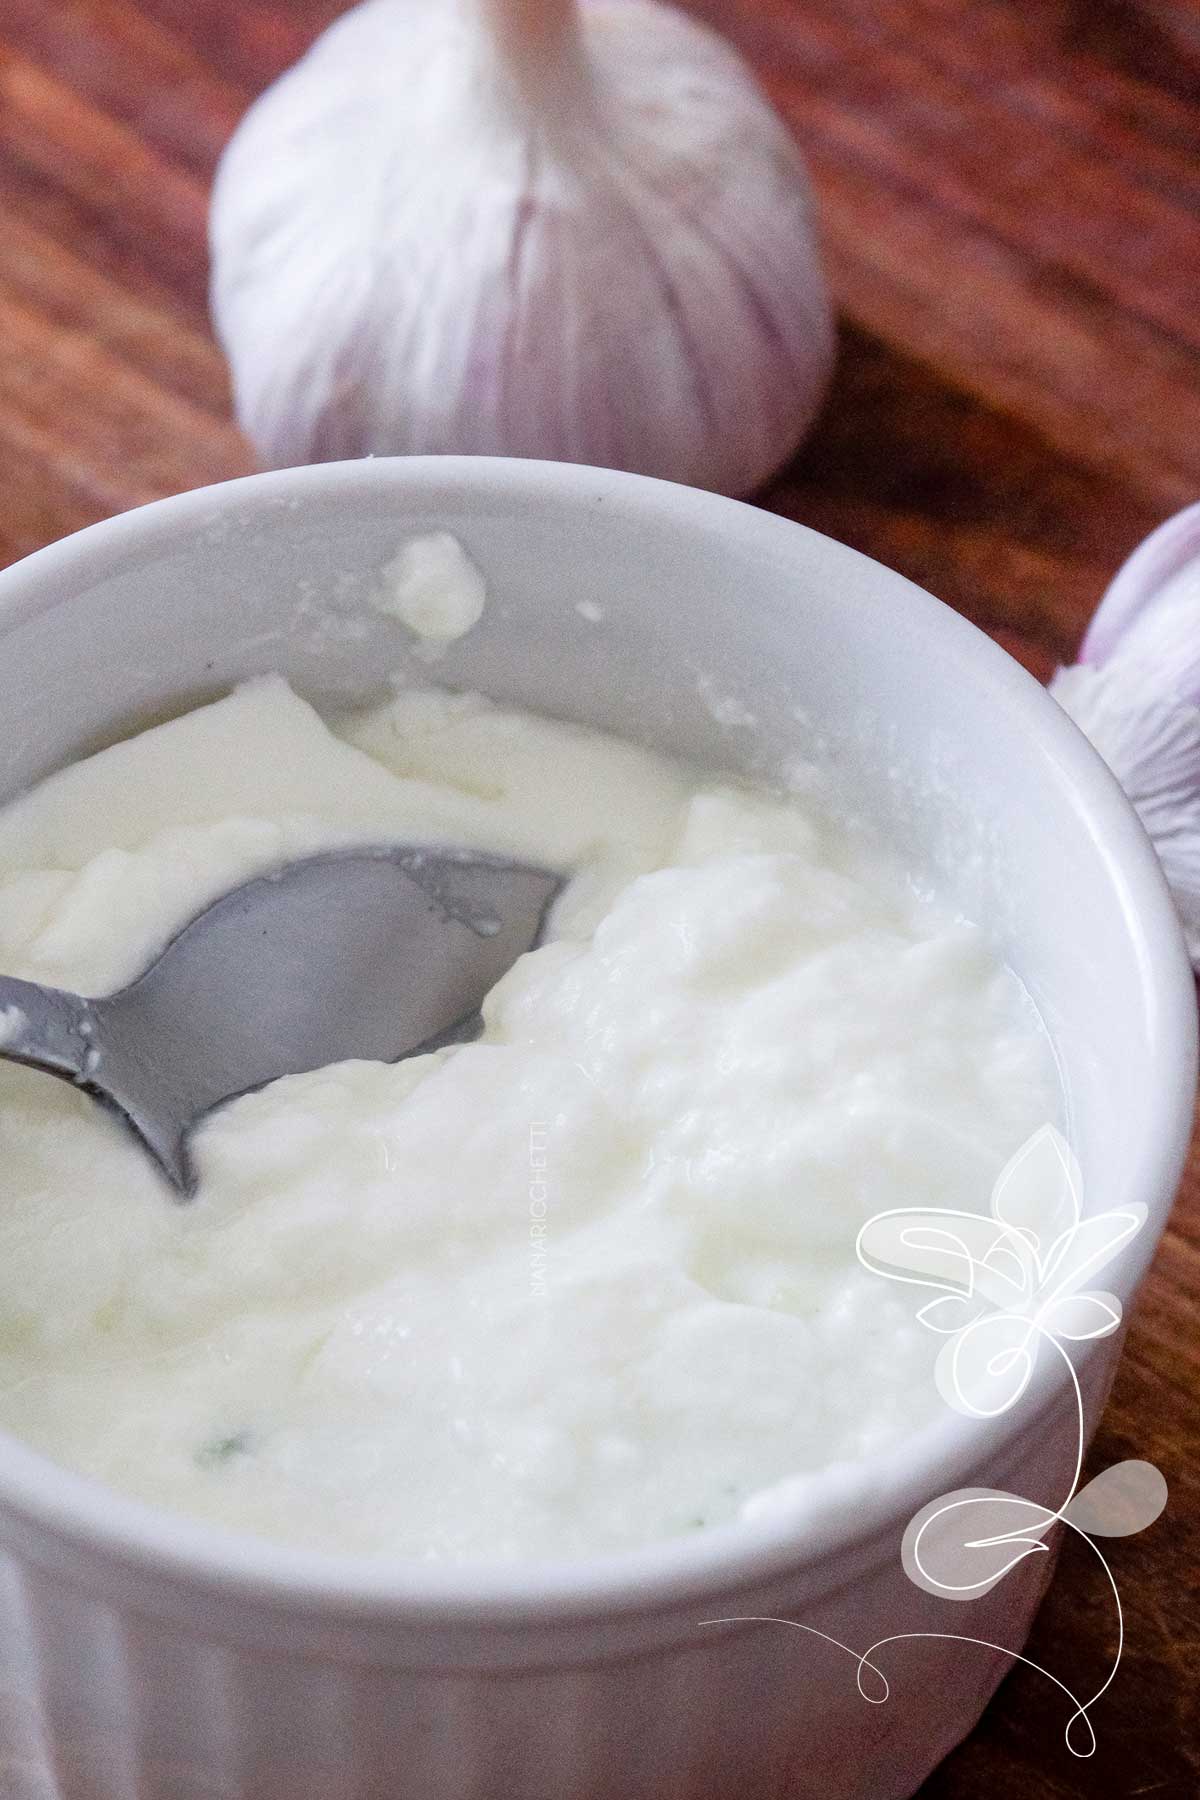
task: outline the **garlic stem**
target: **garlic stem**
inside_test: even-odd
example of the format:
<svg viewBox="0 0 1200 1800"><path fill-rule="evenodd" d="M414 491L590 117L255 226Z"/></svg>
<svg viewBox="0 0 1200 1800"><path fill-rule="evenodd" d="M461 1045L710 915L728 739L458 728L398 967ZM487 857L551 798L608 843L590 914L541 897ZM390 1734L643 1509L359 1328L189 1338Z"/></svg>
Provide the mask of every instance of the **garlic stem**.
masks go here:
<svg viewBox="0 0 1200 1800"><path fill-rule="evenodd" d="M536 56L548 57L560 54L579 39L578 0L475 0L499 48L517 58Z"/></svg>
<svg viewBox="0 0 1200 1800"><path fill-rule="evenodd" d="M565 86L577 80L584 68L583 40L577 0L472 0L487 32L497 59L519 88L535 87L541 92L560 84Z"/></svg>

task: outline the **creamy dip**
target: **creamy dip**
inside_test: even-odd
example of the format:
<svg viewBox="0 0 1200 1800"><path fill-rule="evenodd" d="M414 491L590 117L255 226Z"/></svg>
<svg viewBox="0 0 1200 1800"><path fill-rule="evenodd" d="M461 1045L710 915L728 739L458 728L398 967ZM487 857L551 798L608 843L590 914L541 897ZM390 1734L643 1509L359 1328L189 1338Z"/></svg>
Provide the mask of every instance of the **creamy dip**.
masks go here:
<svg viewBox="0 0 1200 1800"><path fill-rule="evenodd" d="M439 692L402 692L375 710L326 722L279 679L265 679L76 764L0 812L0 968L95 994L120 986L198 909L228 887L296 855L358 841L446 841L521 856L572 873L543 946L522 959L489 997L483 1041L391 1066L357 1061L281 1081L216 1113L197 1133L198 1199L176 1204L132 1140L88 1099L61 1083L0 1061L0 1423L57 1459L150 1501L273 1538L332 1549L450 1559L574 1555L690 1531L762 1506L788 1478L896 1445L937 1411L932 1338L915 1323L913 1301L857 1266L855 1232L879 1208L920 1203L983 1208L1002 1161L1058 1107L1051 1056L1026 996L980 932L924 898L883 851L795 798L748 790L594 732Z"/></svg>

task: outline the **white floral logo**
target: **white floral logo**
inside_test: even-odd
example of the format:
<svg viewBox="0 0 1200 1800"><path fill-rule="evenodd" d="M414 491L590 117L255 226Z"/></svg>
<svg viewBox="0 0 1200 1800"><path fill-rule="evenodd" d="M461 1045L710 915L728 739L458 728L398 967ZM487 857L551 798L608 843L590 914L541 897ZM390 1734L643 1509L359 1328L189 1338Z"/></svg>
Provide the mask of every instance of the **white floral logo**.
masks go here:
<svg viewBox="0 0 1200 1800"><path fill-rule="evenodd" d="M1039 1130L1004 1167L992 1191L990 1216L945 1209L885 1211L874 1216L860 1231L856 1247L860 1261L870 1272L937 1291L916 1315L924 1326L947 1337L934 1370L937 1386L949 1405L968 1416L990 1419L1009 1409L1025 1393L1042 1341L1073 1342L1109 1335L1121 1324L1121 1303L1108 1292L1088 1291L1088 1285L1143 1225L1147 1210L1138 1204L1088 1219L1082 1218L1078 1165L1064 1138L1048 1124Z"/></svg>
<svg viewBox="0 0 1200 1800"><path fill-rule="evenodd" d="M865 1269L881 1277L935 1290L917 1313L921 1324L945 1338L934 1368L938 1389L951 1408L973 1419L995 1418L1016 1404L1027 1388L1040 1353L1056 1354L1066 1367L1075 1397L1077 1432L1074 1472L1069 1491L1056 1510L1000 1490L964 1487L930 1502L910 1520L901 1547L903 1566L915 1585L946 1600L971 1601L987 1593L1028 1557L1047 1554L1047 1533L1061 1524L1090 1542L1112 1590L1118 1625L1117 1653L1099 1690L1082 1702L1061 1679L1015 1651L961 1634L895 1634L859 1652L835 1639L826 1639L856 1660L862 1697L880 1705L889 1696L887 1679L872 1658L882 1648L912 1635L937 1635L1003 1652L1041 1673L1074 1703L1064 1736L1072 1755L1090 1757L1097 1745L1088 1713L1114 1680L1123 1653L1124 1625L1116 1582L1094 1539L1132 1535L1155 1521L1167 1502L1166 1482L1154 1465L1135 1459L1111 1466L1080 1489L1086 1435L1082 1396L1068 1346L1114 1333L1122 1320L1118 1297L1090 1285L1146 1221L1146 1208L1133 1204L1088 1218L1083 1215L1079 1165L1061 1133L1046 1124L1012 1157L995 1182L986 1216L950 1209L893 1209L873 1216L858 1234L857 1253ZM784 1624L822 1638L828 1635L790 1619L756 1621ZM874 1692L867 1691L866 1671L877 1679Z"/></svg>

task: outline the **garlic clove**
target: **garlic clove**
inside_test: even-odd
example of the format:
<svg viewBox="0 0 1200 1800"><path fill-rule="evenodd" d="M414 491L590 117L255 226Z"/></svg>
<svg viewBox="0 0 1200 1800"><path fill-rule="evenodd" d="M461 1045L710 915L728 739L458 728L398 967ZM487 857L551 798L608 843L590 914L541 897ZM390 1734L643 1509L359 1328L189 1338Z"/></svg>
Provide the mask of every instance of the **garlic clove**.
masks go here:
<svg viewBox="0 0 1200 1800"><path fill-rule="evenodd" d="M1086 632L1080 651L1080 661L1098 664L1143 630L1152 657L1164 652L1167 667L1180 682L1179 690L1200 699L1200 640L1194 626L1200 617L1200 507L1199 503L1184 509L1155 530L1128 558L1110 584Z"/></svg>
<svg viewBox="0 0 1200 1800"><path fill-rule="evenodd" d="M1200 506L1192 506L1165 523L1125 563L1104 596L1081 646L1081 662L1056 673L1049 688L1099 751L1129 796L1157 850L1179 911L1193 964L1200 971Z"/></svg>
<svg viewBox="0 0 1200 1800"><path fill-rule="evenodd" d="M369 0L342 17L247 114L223 156L213 196L213 313L232 367L238 416L269 465L377 454L458 452L542 457L626 468L732 493L754 489L790 456L823 397L834 337L801 157L740 60L715 34L652 0L445 0L436 6Z"/></svg>

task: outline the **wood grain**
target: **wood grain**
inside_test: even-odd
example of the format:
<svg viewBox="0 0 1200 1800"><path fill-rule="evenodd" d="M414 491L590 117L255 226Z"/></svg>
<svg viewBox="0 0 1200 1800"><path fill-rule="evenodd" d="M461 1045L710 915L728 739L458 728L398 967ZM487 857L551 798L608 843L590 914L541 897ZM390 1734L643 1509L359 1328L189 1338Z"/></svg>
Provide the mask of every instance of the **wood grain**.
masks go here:
<svg viewBox="0 0 1200 1800"><path fill-rule="evenodd" d="M1105 582L1123 555L1166 513L1200 495L1200 7L1191 0L693 0L692 8L741 44L809 155L828 260L843 319L841 362L831 398L803 453L762 500L899 568L974 618L1042 677L1070 653ZM205 216L208 180L217 153L247 102L343 8L336 0L2 0L0 45L0 563L131 503L250 470L253 460L230 420L225 370L206 326ZM1010 1676L979 1729L928 1783L927 1800L1072 1800L1085 1795L1188 1797L1200 1791L1197 1679L1200 1639L1200 1158L1197 1154L1145 1291L1091 1466L1136 1454L1159 1463L1172 1489L1167 1516L1149 1533L1111 1546L1128 1632L1122 1672L1094 1716L1101 1746L1093 1763L1076 1763L1062 1746L1063 1697L1027 1668ZM1101 1677L1115 1633L1111 1595L1085 1550L1069 1545L1029 1653L1075 1686Z"/></svg>

